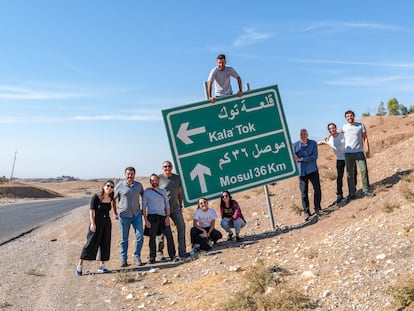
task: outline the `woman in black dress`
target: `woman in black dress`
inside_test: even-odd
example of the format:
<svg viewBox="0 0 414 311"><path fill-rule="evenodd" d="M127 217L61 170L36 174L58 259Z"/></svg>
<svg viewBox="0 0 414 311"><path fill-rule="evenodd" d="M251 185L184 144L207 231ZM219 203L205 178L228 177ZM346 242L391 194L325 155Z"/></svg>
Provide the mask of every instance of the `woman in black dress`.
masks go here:
<svg viewBox="0 0 414 311"><path fill-rule="evenodd" d="M80 260L75 272L78 277L82 275L83 260L96 260L98 249L100 250L100 264L97 272L104 273L109 271L105 266L105 261L109 261L110 255L111 235L112 225L109 213L112 208L117 220L118 216L114 198L114 182L111 180L107 180L104 184L100 192L94 195L91 200L89 213L90 223L87 235L87 241L83 248L80 256Z"/></svg>

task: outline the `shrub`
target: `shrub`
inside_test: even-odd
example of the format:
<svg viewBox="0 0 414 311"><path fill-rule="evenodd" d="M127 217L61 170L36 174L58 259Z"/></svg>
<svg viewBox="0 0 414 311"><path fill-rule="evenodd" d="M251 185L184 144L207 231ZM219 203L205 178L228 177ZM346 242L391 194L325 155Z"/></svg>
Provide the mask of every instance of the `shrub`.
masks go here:
<svg viewBox="0 0 414 311"><path fill-rule="evenodd" d="M224 305L223 310L227 311L238 310L261 310L265 311L270 310L290 311L302 310L311 308L315 308L316 304L311 301L308 297L296 290L291 288L284 283L283 277L289 273L287 270L276 266L267 267L260 261L258 264L252 267L246 274L246 278L248 282L248 289L235 293Z"/></svg>

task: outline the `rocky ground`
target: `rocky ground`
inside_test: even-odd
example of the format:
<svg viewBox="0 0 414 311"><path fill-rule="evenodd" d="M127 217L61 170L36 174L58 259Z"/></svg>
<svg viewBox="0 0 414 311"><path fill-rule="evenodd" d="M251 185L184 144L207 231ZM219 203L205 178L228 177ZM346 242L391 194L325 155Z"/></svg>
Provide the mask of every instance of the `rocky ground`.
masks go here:
<svg viewBox="0 0 414 311"><path fill-rule="evenodd" d="M368 163L371 183L376 193L375 198L359 198L340 208L327 208L335 197L335 182L332 178L335 171L334 157L327 146L320 147L319 165L322 182L324 216L303 224L303 215L298 214L300 200L297 178L281 181L269 187L276 229L272 229L262 187L235 194L235 199L239 201L248 220L243 243L221 242L210 253L201 253L198 259L177 263L159 262L141 267L132 266L122 271L118 269L119 231L114 219L111 259L107 266L113 271L108 274L96 274L97 262L88 262L85 266L87 273L81 277L76 277L74 272L81 248L84 242L88 223L88 206L83 207L33 232L0 247L0 309L9 310L221 310L233 294L246 289L248 285L246 277L253 266L262 264L285 271L283 287L296 289L312 302L310 310L397 310L393 296L393 288L414 280L414 158L412 154L414 139L414 116L404 117L370 117L363 120L367 127L373 154ZM47 188L67 196L77 196L96 191L100 181L70 181L72 182L43 184L31 182L31 186ZM194 207L188 207L184 212L189 228ZM147 239L143 249L143 258L148 255ZM218 200L210 203L218 211ZM240 310L236 304L232 310ZM267 288L269 294L273 288Z"/></svg>

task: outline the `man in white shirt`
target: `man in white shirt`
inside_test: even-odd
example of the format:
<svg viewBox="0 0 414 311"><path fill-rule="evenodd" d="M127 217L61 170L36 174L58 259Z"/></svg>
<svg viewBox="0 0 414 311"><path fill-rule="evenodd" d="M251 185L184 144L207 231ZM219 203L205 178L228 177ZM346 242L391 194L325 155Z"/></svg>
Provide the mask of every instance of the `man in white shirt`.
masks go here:
<svg viewBox="0 0 414 311"><path fill-rule="evenodd" d="M336 192L337 198L333 204L339 204L343 199L343 177L345 169L345 139L343 131L339 132L337 131L337 127L335 123L328 123L327 127L329 134L326 138L317 144L325 144L329 146L333 150L336 157L336 164L337 176L336 180L337 186L337 190ZM354 180L356 186L356 165L354 165Z"/></svg>
<svg viewBox="0 0 414 311"><path fill-rule="evenodd" d="M239 75L232 67L226 66L226 56L223 54L219 54L217 57L217 66L212 69L208 77L207 84L207 92L208 98L212 103L216 103L216 97L227 96L233 94L230 78L232 77L237 79L239 91L237 92L238 97L242 97L242 83L241 79ZM215 96L212 96L212 86L214 80L215 92Z"/></svg>
<svg viewBox="0 0 414 311"><path fill-rule="evenodd" d="M348 199L354 199L356 195L355 174L354 167L357 163L361 174L363 193L365 197L371 198L376 195L369 189L368 167L365 159L370 157L370 150L368 138L365 126L361 123L355 121L355 115L353 111L349 110L345 112L345 117L348 123L343 126L342 131L344 132L345 144L345 162L347 171L348 179L349 196Z"/></svg>

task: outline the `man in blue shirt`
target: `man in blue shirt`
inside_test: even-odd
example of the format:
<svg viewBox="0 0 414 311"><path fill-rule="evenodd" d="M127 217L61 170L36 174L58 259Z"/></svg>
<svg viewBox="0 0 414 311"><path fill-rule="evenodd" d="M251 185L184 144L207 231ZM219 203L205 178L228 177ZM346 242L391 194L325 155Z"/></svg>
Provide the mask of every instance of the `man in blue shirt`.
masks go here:
<svg viewBox="0 0 414 311"><path fill-rule="evenodd" d="M302 206L305 214L304 218L307 222L311 215L309 208L308 188L309 180L312 184L314 189L314 206L316 215L320 216L321 191L320 182L317 164L318 153L317 142L313 140L308 140L308 133L306 129L300 129L300 140L294 143L293 146L295 153L294 159L297 163L299 171L299 179L302 202Z"/></svg>

